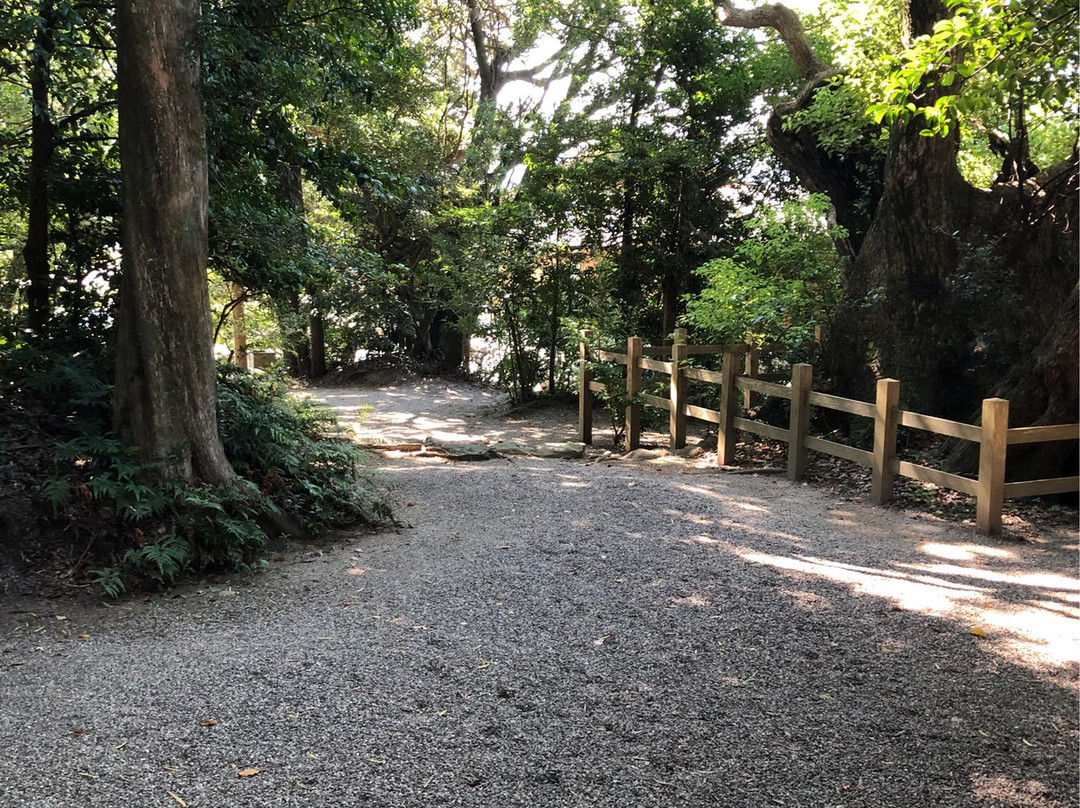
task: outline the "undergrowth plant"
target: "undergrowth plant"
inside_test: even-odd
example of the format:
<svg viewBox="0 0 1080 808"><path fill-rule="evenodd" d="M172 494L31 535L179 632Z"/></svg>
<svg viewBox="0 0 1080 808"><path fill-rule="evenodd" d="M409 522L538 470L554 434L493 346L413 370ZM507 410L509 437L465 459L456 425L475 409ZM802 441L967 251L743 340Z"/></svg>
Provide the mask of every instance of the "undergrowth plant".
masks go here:
<svg viewBox="0 0 1080 808"><path fill-rule="evenodd" d="M211 486L167 479L140 461L137 448L122 445L110 430L110 390L105 374L109 363L86 357L52 357L38 352L0 358L8 375L5 393L20 392L23 407L54 413L63 401L67 415L38 427L55 443L38 470L34 488L49 507L51 519L84 548L81 557L107 563L89 574L107 595L116 596L138 580L167 585L188 572L219 568L243 571L259 564L258 554L269 539L264 527L272 513L286 512L314 535L333 527L387 519L390 509L361 467L365 456L338 425L333 410L315 401L292 394L285 379L225 365L218 370L219 426L227 455L239 477L230 484Z"/></svg>
<svg viewBox="0 0 1080 808"><path fill-rule="evenodd" d="M301 516L309 527L317 531L335 526L387 518L390 514L387 503L377 494L369 475L362 472L366 454L348 438L331 408L310 398L291 394L286 378L265 374L253 374L232 365L223 366L219 376L219 427L229 460L240 475L257 485L264 497L285 512Z"/></svg>
<svg viewBox="0 0 1080 808"><path fill-rule="evenodd" d="M627 393L623 367L603 362L591 362L589 366L592 378L605 386L605 390L596 394L598 399L602 403L611 423L613 445L619 446L625 437L627 408L634 403L638 403L636 397L631 397Z"/></svg>

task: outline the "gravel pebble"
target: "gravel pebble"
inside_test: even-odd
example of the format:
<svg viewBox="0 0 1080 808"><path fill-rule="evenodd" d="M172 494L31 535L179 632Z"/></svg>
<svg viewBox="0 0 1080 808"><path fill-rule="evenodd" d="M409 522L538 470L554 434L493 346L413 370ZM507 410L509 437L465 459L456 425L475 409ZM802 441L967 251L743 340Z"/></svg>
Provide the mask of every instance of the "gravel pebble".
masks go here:
<svg viewBox="0 0 1080 808"><path fill-rule="evenodd" d="M0 611L0 806L192 806L520 806L763 807L1002 806L1065 808L1078 802L1076 534L1051 535L1032 542L978 536L972 528L835 499L779 476L728 475L708 466L708 457L635 462L594 455L582 461L513 457L468 464L405 454L380 460L380 480L392 487L400 525L395 531L342 533L322 545L291 547L258 574L207 579L159 594L113 602L10 599ZM573 440L574 411L559 408L507 416L494 394L461 384L415 382L381 389L316 390L346 415L375 405L357 431L405 437L450 433L485 440Z"/></svg>

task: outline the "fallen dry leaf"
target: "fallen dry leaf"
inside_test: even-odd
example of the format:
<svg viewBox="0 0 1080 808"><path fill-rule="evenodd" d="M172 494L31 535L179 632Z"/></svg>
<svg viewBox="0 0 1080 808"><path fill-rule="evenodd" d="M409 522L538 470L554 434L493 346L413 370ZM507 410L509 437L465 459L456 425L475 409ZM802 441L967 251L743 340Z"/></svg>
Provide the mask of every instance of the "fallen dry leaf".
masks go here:
<svg viewBox="0 0 1080 808"><path fill-rule="evenodd" d="M251 777L256 775L260 773L260 770L257 768L252 767L243 769L237 771L238 777Z"/></svg>
<svg viewBox="0 0 1080 808"><path fill-rule="evenodd" d="M970 628L970 634L976 636L985 638L987 635L986 631L982 628L978 626L974 626Z"/></svg>
<svg viewBox="0 0 1080 808"><path fill-rule="evenodd" d="M87 633L84 633L79 635L80 640L81 639L85 639L90 638L91 635Z"/></svg>
<svg viewBox="0 0 1080 808"><path fill-rule="evenodd" d="M214 726L218 724L217 720L213 718L208 718L201 721L201 726L207 727Z"/></svg>

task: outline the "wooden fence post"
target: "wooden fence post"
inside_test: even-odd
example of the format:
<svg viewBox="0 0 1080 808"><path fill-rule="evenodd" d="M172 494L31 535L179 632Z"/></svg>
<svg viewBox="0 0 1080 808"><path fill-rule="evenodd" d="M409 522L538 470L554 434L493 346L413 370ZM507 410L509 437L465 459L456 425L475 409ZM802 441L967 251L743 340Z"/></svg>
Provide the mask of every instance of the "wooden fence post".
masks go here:
<svg viewBox="0 0 1080 808"><path fill-rule="evenodd" d="M1009 409L1009 401L998 398L983 400L981 431L979 473L977 485L977 503L976 524L978 531L986 535L994 535L1001 532Z"/></svg>
<svg viewBox="0 0 1080 808"><path fill-rule="evenodd" d="M799 480L805 472L808 456L806 441L809 430L810 411L809 396L812 389L813 368L808 364L797 364L792 367L791 400L790 413L788 459L788 477L792 480Z"/></svg>
<svg viewBox="0 0 1080 808"><path fill-rule="evenodd" d="M877 383L875 408L871 500L874 504L883 505L892 499L895 474L897 432L899 419L899 403L900 381L892 379L879 379Z"/></svg>
<svg viewBox="0 0 1080 808"><path fill-rule="evenodd" d="M592 445L593 407L593 394L589 386L592 379L592 374L588 366L588 345L593 333L589 330L581 330L579 369L579 405L578 436L580 441L588 445Z"/></svg>
<svg viewBox="0 0 1080 808"><path fill-rule="evenodd" d="M736 430L733 422L737 414L739 401L739 392L736 385L740 356L735 352L723 353L721 371L721 385L719 409L720 418L717 436L717 465L722 466L734 464L736 444Z"/></svg>
<svg viewBox="0 0 1080 808"><path fill-rule="evenodd" d="M642 404L639 398L642 391L642 379L640 361L643 355L643 344L640 337L629 337L627 344L627 362L626 393L628 401L626 411L625 446L629 452L640 447Z"/></svg>
<svg viewBox="0 0 1080 808"><path fill-rule="evenodd" d="M750 378L758 379L760 368L760 352L752 343L747 335L747 350L745 355L743 375ZM745 408L749 410L755 408L762 402L759 394L753 391L746 391L746 399Z"/></svg>
<svg viewBox="0 0 1080 808"><path fill-rule="evenodd" d="M671 356L672 372L670 384L670 391L671 409L669 413L669 423L670 449L680 449L685 447L686 443L687 416L686 409L686 379L683 373L683 364L687 356L687 330L683 328L676 328L674 334L674 342L671 347Z"/></svg>

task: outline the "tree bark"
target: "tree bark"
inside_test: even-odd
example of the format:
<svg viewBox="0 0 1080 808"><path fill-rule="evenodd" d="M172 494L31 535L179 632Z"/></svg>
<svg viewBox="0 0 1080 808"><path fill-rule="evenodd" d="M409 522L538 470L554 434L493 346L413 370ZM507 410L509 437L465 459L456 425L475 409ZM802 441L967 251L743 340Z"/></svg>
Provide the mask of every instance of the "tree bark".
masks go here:
<svg viewBox="0 0 1080 808"><path fill-rule="evenodd" d="M199 76L196 37L200 8L199 0L119 0L117 8L117 68L122 194L124 214L121 296L117 318L117 347L114 425L122 440L139 447L141 460L166 477L223 484L236 478L219 438L216 409L216 382L207 276L207 169L203 119L197 88Z"/></svg>
<svg viewBox="0 0 1080 808"><path fill-rule="evenodd" d="M1077 421L1076 390L1080 388L1080 367L1076 360L1077 345L1080 341L1080 286L1074 285L1072 292L1061 307L1045 338L1033 352L1029 362L1019 364L990 392L990 396L1005 398L1010 401L1009 422L1013 427L1051 425ZM1011 447L1008 453L1007 480L1043 479L1061 473L1075 474L1077 451L1075 440L1042 444L1022 444ZM979 445L963 441L956 444L946 460L946 467L959 472L969 471L978 467Z"/></svg>
<svg viewBox="0 0 1080 808"><path fill-rule="evenodd" d="M809 190L827 193L850 236L845 246L851 256L842 302L832 321L822 359L835 391L855 397L870 395L875 375L901 378L905 408L963 419L1014 363L1030 363L1032 350L1062 325L1053 318L1075 283L1076 227L1076 171L1076 159L1026 182L1021 176L983 191L966 182L957 168L958 135L923 137L921 122L897 122L888 130L888 144L883 157L874 157L876 128L867 126L867 136L848 153L832 155L820 143L812 126L786 127L792 113L807 107L825 84L841 75L815 56L796 16L777 5L746 11L732 8L729 0L714 0L721 18L729 26L777 29L807 84L794 101L775 107L767 125L767 136L780 160ZM950 13L940 0L905 0L901 5L905 38L927 34ZM960 90L958 83L949 88L921 87L919 104L931 105L939 94ZM1076 364L1076 344L1070 358L1060 353L1056 361ZM1059 379L1073 378L1062 365ZM1027 391L1015 388L1013 394L1023 400ZM987 357L989 339L994 355Z"/></svg>

